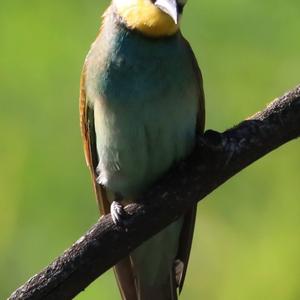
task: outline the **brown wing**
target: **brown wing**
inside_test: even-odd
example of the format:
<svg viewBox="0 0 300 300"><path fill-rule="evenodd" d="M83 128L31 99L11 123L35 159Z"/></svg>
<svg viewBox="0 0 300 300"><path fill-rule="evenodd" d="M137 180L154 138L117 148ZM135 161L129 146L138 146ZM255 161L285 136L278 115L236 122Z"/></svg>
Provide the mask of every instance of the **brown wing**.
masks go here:
<svg viewBox="0 0 300 300"><path fill-rule="evenodd" d="M93 184L99 209L101 214L105 214L109 213L110 206L108 201L107 194L103 186L97 184L96 179L97 177L96 170L98 162L98 159L96 147L96 136L94 126L94 113L93 108L88 105L86 100L85 81L86 65L84 65L81 77L80 86L80 123L81 131L83 142L86 162L90 170Z"/></svg>
<svg viewBox="0 0 300 300"><path fill-rule="evenodd" d="M183 226L180 237L179 247L177 257L183 264L183 268L181 273L177 281L179 289L179 292L181 292L183 286L188 264L191 249L196 217L197 205L195 205L185 214ZM203 88L203 82L202 75L200 70L195 56L188 42L183 38L183 40L189 50L194 70L195 77L197 81L198 89L198 106L197 123L196 134L198 135L203 133L205 124L205 100Z"/></svg>
<svg viewBox="0 0 300 300"><path fill-rule="evenodd" d="M97 176L96 170L98 163L98 158L96 146L96 137L94 119L94 109L88 105L86 98L85 84L86 74L86 64L85 64L82 72L80 86L80 124L85 154L86 162L90 170L93 184L96 195L98 206L101 214L108 214L110 211L110 205L108 197L108 194L103 186L99 185L96 180ZM114 269L117 281L123 300L137 300L133 274L130 258L126 257L115 266Z"/></svg>

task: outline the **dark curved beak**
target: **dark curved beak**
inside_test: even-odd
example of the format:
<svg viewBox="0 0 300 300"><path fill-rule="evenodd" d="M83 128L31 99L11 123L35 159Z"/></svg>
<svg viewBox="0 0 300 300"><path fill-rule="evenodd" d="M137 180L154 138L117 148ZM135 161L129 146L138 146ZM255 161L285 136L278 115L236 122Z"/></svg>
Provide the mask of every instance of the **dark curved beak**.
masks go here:
<svg viewBox="0 0 300 300"><path fill-rule="evenodd" d="M176 0L156 0L154 4L160 9L167 14L174 20L175 24L179 23L178 22L178 15L177 4Z"/></svg>

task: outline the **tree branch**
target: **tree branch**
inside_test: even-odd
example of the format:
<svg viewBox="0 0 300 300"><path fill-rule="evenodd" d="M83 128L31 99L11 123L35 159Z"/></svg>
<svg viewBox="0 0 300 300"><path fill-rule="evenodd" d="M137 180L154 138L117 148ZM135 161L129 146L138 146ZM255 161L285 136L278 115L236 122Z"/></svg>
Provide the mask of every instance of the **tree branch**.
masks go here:
<svg viewBox="0 0 300 300"><path fill-rule="evenodd" d="M261 157L287 142L300 136L300 85L298 87L271 103L262 111L221 134L209 131L200 140L201 147L197 147L192 155L182 163L172 168L169 173L144 195L138 203L127 206L126 210L130 217L130 223L125 230L116 226L112 222L110 215L103 216L89 231L50 265L32 278L10 296L9 300L19 299L42 300L59 299L71 299L97 278L144 241L178 218L192 205L196 203L234 175Z"/></svg>

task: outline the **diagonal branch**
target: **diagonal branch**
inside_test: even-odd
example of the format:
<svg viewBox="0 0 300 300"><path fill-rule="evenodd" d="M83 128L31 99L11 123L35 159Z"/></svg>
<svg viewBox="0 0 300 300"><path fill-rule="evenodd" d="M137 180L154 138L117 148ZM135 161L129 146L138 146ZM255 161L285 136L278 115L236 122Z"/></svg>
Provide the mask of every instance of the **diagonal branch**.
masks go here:
<svg viewBox="0 0 300 300"><path fill-rule="evenodd" d="M193 204L202 199L223 183L256 160L285 143L300 136L300 85L298 87L271 103L262 111L221 134L209 130L200 141L203 147L197 147L192 155L182 163L172 168L169 173L144 195L138 203L129 205L126 209L131 221L126 230L113 225L110 215L104 216L81 238L50 265L32 278L10 296L9 300L22 299L35 300L39 299L48 300L71 299L90 284L94 280L140 244L179 217Z"/></svg>

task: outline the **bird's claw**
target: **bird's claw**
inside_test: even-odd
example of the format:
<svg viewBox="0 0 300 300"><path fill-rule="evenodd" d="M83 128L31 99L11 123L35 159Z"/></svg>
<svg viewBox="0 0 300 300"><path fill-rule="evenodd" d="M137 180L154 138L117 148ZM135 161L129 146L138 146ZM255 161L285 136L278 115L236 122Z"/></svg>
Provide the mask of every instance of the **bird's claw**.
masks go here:
<svg viewBox="0 0 300 300"><path fill-rule="evenodd" d="M114 224L123 227L125 227L128 222L128 220L127 220L129 216L124 209L123 205L120 203L116 201L114 201L111 203L110 210L112 219Z"/></svg>
<svg viewBox="0 0 300 300"><path fill-rule="evenodd" d="M231 160L236 150L234 146L235 145L226 135L213 130L207 130L198 140L198 147L206 152L213 154L213 157L217 157L220 156L221 160L217 165L219 166L217 167L226 167Z"/></svg>
<svg viewBox="0 0 300 300"><path fill-rule="evenodd" d="M218 152L224 149L224 139L222 133L212 130L208 130L199 138L198 142L198 146L206 149L213 152Z"/></svg>

